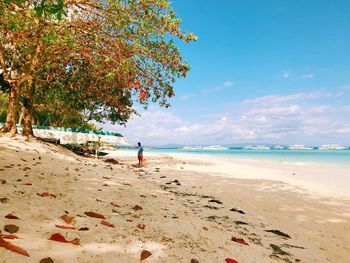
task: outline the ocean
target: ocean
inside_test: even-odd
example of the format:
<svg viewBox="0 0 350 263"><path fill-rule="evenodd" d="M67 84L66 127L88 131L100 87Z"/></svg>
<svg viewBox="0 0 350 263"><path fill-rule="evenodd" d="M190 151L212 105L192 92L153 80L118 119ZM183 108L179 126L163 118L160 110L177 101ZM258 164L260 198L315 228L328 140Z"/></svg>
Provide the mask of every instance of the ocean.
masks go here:
<svg viewBox="0 0 350 263"><path fill-rule="evenodd" d="M201 149L179 149L175 148L161 149L154 148L150 149L145 148L145 155L147 152L168 153L177 153L205 155L221 157L241 159L251 159L272 161L282 163L300 165L323 163L345 166L350 166L350 150L321 150L317 149L311 150L292 150L286 149L274 150L258 150L236 149L211 150Z"/></svg>

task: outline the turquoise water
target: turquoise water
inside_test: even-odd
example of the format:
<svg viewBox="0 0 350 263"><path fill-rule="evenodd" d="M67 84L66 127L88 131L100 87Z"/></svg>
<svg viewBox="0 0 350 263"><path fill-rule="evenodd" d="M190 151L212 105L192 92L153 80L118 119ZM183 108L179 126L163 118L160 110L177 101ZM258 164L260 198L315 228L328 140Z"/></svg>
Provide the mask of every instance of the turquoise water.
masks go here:
<svg viewBox="0 0 350 263"><path fill-rule="evenodd" d="M350 166L350 150L249 150L239 149L217 150L194 150L172 149L145 149L145 155L147 152L170 153L182 153L203 155L203 154L212 156L232 158L241 158L273 161L289 163L326 163L333 164Z"/></svg>

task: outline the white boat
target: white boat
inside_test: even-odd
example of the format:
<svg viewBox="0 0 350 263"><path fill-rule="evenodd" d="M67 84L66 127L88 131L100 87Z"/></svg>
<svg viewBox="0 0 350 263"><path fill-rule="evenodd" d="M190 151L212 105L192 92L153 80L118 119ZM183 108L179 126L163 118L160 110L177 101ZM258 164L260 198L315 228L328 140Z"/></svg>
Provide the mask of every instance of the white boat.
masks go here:
<svg viewBox="0 0 350 263"><path fill-rule="evenodd" d="M280 145L277 145L273 146L273 149L277 150L281 150L287 148L285 147Z"/></svg>
<svg viewBox="0 0 350 263"><path fill-rule="evenodd" d="M244 146L243 149L248 150L269 150L272 148L264 145L259 145L255 146L247 145L249 146Z"/></svg>
<svg viewBox="0 0 350 263"><path fill-rule="evenodd" d="M206 146L201 149L205 150L228 150L229 148L218 145L214 145L212 146Z"/></svg>
<svg viewBox="0 0 350 263"><path fill-rule="evenodd" d="M347 147L336 144L332 144L330 145L323 145L318 148L318 149L323 150L345 150L349 148Z"/></svg>
<svg viewBox="0 0 350 263"><path fill-rule="evenodd" d="M306 147L303 145L292 145L287 148L290 150L311 150L315 148L310 147Z"/></svg>
<svg viewBox="0 0 350 263"><path fill-rule="evenodd" d="M179 149L186 150L228 150L229 148L218 145L215 145L211 146L184 146Z"/></svg>

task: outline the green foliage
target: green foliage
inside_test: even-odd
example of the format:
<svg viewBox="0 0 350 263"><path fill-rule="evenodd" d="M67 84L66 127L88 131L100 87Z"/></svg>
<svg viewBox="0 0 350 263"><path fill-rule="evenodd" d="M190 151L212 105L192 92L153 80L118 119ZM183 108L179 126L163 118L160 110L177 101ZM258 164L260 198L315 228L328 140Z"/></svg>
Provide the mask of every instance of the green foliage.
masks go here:
<svg viewBox="0 0 350 263"><path fill-rule="evenodd" d="M8 104L8 94L0 90L0 122L4 123L6 119L7 110Z"/></svg>
<svg viewBox="0 0 350 263"><path fill-rule="evenodd" d="M169 107L168 99L174 96L173 84L178 78L185 77L190 67L181 55L174 40L179 39L187 43L196 40L196 36L180 29L181 21L176 15L168 0L89 0L85 1L41 0L32 1L2 0L0 4L0 53L5 61L3 68L10 67L14 74L4 73L5 80L9 83L14 83L13 75L20 84L20 92L34 100L34 113L40 123L46 116L51 115L51 124L56 120L56 125L82 125L93 119L100 122L106 120L122 124L126 122L135 111L134 106L135 99L146 108L149 103L158 103L162 106Z"/></svg>

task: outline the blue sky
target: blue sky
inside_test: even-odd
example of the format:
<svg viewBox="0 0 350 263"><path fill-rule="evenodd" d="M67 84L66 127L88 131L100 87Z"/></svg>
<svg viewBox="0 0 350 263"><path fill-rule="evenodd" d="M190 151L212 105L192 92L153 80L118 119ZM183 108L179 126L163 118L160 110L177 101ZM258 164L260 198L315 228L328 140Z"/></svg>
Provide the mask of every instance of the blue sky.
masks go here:
<svg viewBox="0 0 350 263"><path fill-rule="evenodd" d="M192 31L198 36L198 42L188 45L180 44L181 51L192 67L187 78L179 80L175 85L176 96L171 102L173 106L167 110L153 106L140 117L133 118L125 127L106 125L105 129L122 132L131 143L138 141L153 145L170 143L191 144L277 143L314 145L336 143L350 145L350 1L311 1L254 1L222 0L218 1L176 0L171 4L183 21L182 28Z"/></svg>

